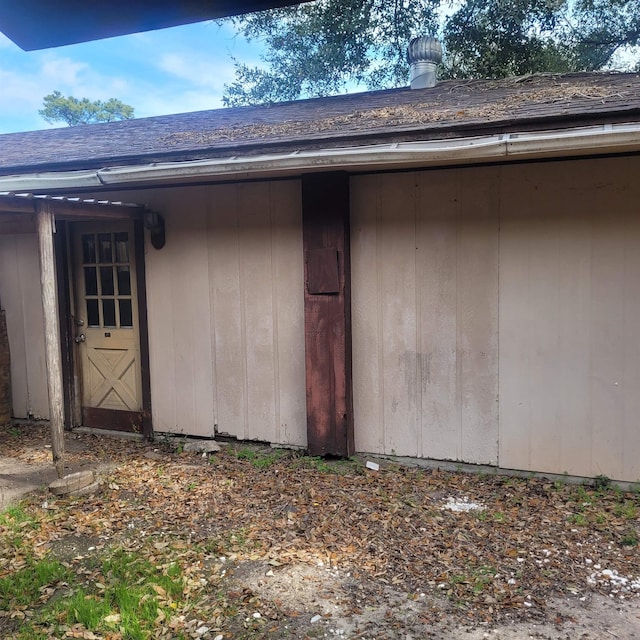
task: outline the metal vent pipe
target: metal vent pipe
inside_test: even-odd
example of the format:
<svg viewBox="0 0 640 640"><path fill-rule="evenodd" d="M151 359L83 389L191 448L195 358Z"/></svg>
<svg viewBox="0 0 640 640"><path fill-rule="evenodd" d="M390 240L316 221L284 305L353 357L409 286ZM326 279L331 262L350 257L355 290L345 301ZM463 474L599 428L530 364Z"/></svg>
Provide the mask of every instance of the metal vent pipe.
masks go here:
<svg viewBox="0 0 640 640"><path fill-rule="evenodd" d="M407 59L410 65L410 83L411 89L417 89L433 87L437 84L436 73L437 65L442 61L442 48L440 43L434 36L421 36L411 40L407 52Z"/></svg>

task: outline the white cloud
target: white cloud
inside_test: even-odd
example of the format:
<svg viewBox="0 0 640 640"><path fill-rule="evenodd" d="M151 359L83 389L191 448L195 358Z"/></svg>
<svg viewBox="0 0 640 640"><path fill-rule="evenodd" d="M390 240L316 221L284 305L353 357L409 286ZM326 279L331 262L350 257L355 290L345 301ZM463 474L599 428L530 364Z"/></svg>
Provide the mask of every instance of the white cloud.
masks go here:
<svg viewBox="0 0 640 640"><path fill-rule="evenodd" d="M38 114L44 96L58 89L64 94L93 99L107 99L117 95L125 90L127 83L118 78L110 78L95 72L89 64L47 53L35 55L28 60L28 64L13 65L10 60L0 60L0 130L30 129L48 126Z"/></svg>
<svg viewBox="0 0 640 640"><path fill-rule="evenodd" d="M172 53L168 53L161 56L158 63L159 69L181 80L196 86L208 87L218 91L222 90L224 84L232 80L234 75L233 63L229 60L221 61L212 57L208 59L200 53L195 55Z"/></svg>
<svg viewBox="0 0 640 640"><path fill-rule="evenodd" d="M51 86L54 85L60 89L70 87L75 87L81 82L81 78L89 72L90 68L88 64L81 62L77 62L71 59L47 55L40 66L39 74L43 81Z"/></svg>
<svg viewBox="0 0 640 640"><path fill-rule="evenodd" d="M260 48L248 45L244 39L237 36L230 24L220 25L212 22L63 47L46 51L24 52L0 33L0 132L35 129L49 126L38 115L44 96L56 90L68 95L93 100L115 98L133 106L137 117L219 108L224 86L234 79L233 55L247 64L255 64Z"/></svg>

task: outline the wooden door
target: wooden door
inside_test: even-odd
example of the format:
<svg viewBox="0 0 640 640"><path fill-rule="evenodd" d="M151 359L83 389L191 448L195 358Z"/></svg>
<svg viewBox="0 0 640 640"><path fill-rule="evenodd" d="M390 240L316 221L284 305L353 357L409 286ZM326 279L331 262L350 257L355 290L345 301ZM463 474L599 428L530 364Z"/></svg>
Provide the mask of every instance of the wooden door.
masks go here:
<svg viewBox="0 0 640 640"><path fill-rule="evenodd" d="M142 419L142 400L140 339L134 234L132 225L129 221L104 223L76 223L73 230L75 272L76 328L75 340L78 346L78 361L80 366L82 421L84 426L131 431L140 431Z"/></svg>

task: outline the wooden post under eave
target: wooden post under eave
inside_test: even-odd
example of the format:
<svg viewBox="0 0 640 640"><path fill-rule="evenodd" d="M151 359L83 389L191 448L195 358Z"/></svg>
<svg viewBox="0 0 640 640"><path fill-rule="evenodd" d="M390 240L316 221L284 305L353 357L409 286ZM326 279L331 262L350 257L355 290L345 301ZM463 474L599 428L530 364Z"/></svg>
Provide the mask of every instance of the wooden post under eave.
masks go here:
<svg viewBox="0 0 640 640"><path fill-rule="evenodd" d="M38 239L41 277L41 288L45 333L46 365L52 439L52 449L53 461L59 478L64 476L64 402L60 338L57 297L57 285L55 267L53 235L54 231L54 217L48 201L36 201Z"/></svg>

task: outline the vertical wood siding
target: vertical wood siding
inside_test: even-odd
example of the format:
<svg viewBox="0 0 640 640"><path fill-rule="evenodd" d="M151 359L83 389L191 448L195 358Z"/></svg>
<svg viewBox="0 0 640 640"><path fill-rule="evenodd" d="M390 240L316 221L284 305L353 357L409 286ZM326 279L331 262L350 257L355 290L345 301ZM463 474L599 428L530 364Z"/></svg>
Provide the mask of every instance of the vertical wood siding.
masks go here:
<svg viewBox="0 0 640 640"><path fill-rule="evenodd" d="M498 444L498 198L498 169L481 169L463 173L458 170L355 177L352 183L352 265L354 368L354 409L356 425L356 448L361 451L497 464Z"/></svg>
<svg viewBox="0 0 640 640"><path fill-rule="evenodd" d="M146 243L146 268L153 426L156 431L210 436L214 434L213 378L208 269L207 220L208 193L203 187L188 190L166 190L141 194L144 199L165 216L167 242L163 249L156 250Z"/></svg>
<svg viewBox="0 0 640 640"><path fill-rule="evenodd" d="M165 216L167 244L160 252L147 248L147 274L153 416L155 430L211 436L216 424L218 432L241 438L304 446L306 442L303 311L303 262L299 181L189 188L171 191L145 192L143 199Z"/></svg>
<svg viewBox="0 0 640 640"><path fill-rule="evenodd" d="M640 480L640 393L640 220L638 205L640 198L640 163L636 157L508 167L502 168L502 209L500 253L500 464L506 467L593 476L603 474L616 479Z"/></svg>
<svg viewBox="0 0 640 640"><path fill-rule="evenodd" d="M210 257L210 275L215 346L217 409L218 430L238 437L302 446L306 443L303 307L303 266L300 191L299 181L220 186L216 188L209 219Z"/></svg>
<svg viewBox="0 0 640 640"><path fill-rule="evenodd" d="M37 241L36 235L28 232L18 234L0 234L0 299L5 310L11 355L11 375L13 412L16 417L25 418L32 416L38 418L48 418L49 414L44 339L44 325L40 284L40 272Z"/></svg>
<svg viewBox="0 0 640 640"><path fill-rule="evenodd" d="M640 159L624 158L473 168L352 177L352 278L355 436L356 450L483 463L535 471L606 476L622 480L640 480L640 244ZM128 192L123 199L145 201L166 217L167 245L160 251L146 248L153 414L155 430L211 436L215 427L234 436L295 445L306 444L303 306L303 265L300 184L294 181ZM12 352L13 401L16 415L48 415L38 258L35 234L0 235L0 297L5 308Z"/></svg>

